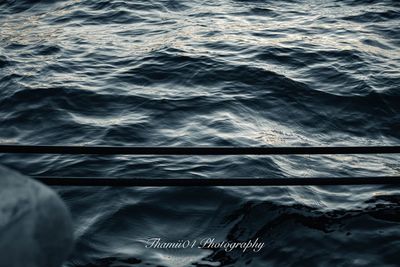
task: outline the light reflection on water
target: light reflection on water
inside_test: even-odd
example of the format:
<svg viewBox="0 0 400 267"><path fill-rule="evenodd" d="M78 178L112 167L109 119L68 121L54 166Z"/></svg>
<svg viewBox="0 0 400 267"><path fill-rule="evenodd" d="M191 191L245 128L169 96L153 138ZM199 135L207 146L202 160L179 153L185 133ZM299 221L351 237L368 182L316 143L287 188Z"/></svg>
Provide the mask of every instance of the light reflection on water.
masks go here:
<svg viewBox="0 0 400 267"><path fill-rule="evenodd" d="M397 91L400 67L398 38L399 6L396 1L246 1L90 1L37 1L1 2L0 7L0 89L0 141L4 143L86 145L244 146L339 145L394 145L398 143L399 95ZM398 189L381 186L358 187L190 188L71 188L57 189L71 208L75 219L76 251L64 266L194 266L300 266L333 266L344 265L395 266L398 262ZM314 176L362 176L399 175L399 157L395 155L350 156L202 157L165 157L34 155L0 155L1 163L34 175L190 178ZM265 240L267 248L257 255L204 250L194 252L145 250L142 241L155 234L171 239L217 236L222 239L243 240L256 236Z"/></svg>

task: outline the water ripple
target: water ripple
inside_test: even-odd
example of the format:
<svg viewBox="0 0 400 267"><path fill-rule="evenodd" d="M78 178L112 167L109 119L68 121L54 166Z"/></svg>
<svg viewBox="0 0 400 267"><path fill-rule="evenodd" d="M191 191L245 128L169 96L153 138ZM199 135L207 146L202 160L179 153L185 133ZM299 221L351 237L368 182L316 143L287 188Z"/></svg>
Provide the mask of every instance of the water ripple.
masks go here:
<svg viewBox="0 0 400 267"><path fill-rule="evenodd" d="M0 2L0 143L93 145L222 145L243 146L302 145L397 145L400 138L399 73L400 63L399 0L296 1L237 0L205 1L158 0L146 1L122 1L118 0L76 1L21 0ZM192 188L144 188L140 189L82 188L58 189L74 213L77 249L64 267L115 266L364 266L398 266L399 190L390 187L364 186L360 187ZM34 175L192 178L237 177L337 176L400 175L399 156L367 156L191 157L164 157L36 155L0 155L1 163ZM196 238L211 236L232 241L258 237L265 240L267 246L259 255L218 250L177 251L145 250L143 241L155 234L169 239Z"/></svg>

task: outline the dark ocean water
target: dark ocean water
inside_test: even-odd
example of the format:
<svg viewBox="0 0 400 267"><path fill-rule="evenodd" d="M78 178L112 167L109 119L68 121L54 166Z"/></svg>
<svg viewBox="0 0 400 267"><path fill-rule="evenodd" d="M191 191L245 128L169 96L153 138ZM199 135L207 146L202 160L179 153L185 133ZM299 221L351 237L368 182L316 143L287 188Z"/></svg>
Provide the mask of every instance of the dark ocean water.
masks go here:
<svg viewBox="0 0 400 267"><path fill-rule="evenodd" d="M0 143L80 145L224 146L399 145L400 138L400 1L317 0L302 1L174 0L131 1L113 0L21 1L2 0L0 7ZM71 209L75 223L76 247L65 267L192 266L400 266L400 189L387 186L338 186L324 187L296 187L122 188L56 188ZM30 175L192 178L328 176L400 175L399 155L375 156L177 157L0 155L0 163ZM159 237L168 241L201 239L208 237L235 242L258 238L266 243L260 252L250 252L198 249L147 249L145 240L151 237Z"/></svg>

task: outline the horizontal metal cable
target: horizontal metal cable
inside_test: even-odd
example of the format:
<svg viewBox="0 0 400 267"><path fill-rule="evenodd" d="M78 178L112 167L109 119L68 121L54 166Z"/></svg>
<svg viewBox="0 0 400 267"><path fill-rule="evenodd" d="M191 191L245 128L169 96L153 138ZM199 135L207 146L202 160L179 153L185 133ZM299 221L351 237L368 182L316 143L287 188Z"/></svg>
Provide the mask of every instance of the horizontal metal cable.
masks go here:
<svg viewBox="0 0 400 267"><path fill-rule="evenodd" d="M86 154L109 155L123 154L126 155L268 155L313 154L377 154L400 153L400 146L356 146L314 147L133 147L111 146L62 146L8 145L0 145L0 153L49 154Z"/></svg>
<svg viewBox="0 0 400 267"><path fill-rule="evenodd" d="M59 186L110 186L123 187L136 186L140 187L145 186L153 186L157 187L168 186L288 186L327 185L382 185L386 184L391 185L400 185L400 176L370 177L338 177L316 178L318 177L306 178L303 177L299 178L213 178L208 179L188 178L175 179L145 178L105 178L77 177L54 177L34 176L34 178L48 185Z"/></svg>

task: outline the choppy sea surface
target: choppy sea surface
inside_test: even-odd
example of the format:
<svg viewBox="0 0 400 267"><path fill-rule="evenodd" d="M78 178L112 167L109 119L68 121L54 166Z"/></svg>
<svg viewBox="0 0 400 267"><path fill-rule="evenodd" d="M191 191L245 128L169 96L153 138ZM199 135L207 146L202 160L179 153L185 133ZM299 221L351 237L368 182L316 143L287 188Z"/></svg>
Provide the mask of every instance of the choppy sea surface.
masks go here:
<svg viewBox="0 0 400 267"><path fill-rule="evenodd" d="M146 146L259 146L398 145L400 138L400 1L317 0L313 1L165 0L141 1L103 0L29 1L2 0L0 7L0 142L26 144ZM73 215L76 241L75 250L63 267L189 266L400 266L400 190L392 186L305 186L301 187L108 188L56 188L70 208ZM245 156L192 157L174 156L167 157L34 155L3 155L0 162L25 174L54 176L191 178L283 177L400 175L399 156L281 156L267 157ZM171 241L210 238L235 242L258 238L266 244L260 252L225 251L221 249L145 249L146 240L153 237Z"/></svg>

